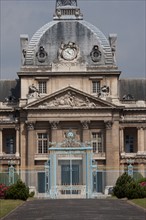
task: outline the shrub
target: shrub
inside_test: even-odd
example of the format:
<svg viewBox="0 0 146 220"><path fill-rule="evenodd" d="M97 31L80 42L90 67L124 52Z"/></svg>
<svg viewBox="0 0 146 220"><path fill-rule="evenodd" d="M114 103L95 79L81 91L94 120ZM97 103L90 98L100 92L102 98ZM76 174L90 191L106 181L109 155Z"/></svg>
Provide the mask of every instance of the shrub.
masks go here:
<svg viewBox="0 0 146 220"><path fill-rule="evenodd" d="M144 188L145 187L143 187L138 183L135 181L131 181L133 182L127 183L126 188L126 197L129 199L133 199L142 198L146 197L146 192Z"/></svg>
<svg viewBox="0 0 146 220"><path fill-rule="evenodd" d="M115 187L113 189L113 193L116 197L120 198L124 198L127 197L127 193L126 186L127 188L127 183L129 183L133 181L132 177L131 177L126 173L123 174L117 179Z"/></svg>
<svg viewBox="0 0 146 220"><path fill-rule="evenodd" d="M8 187L4 184L0 184L0 199L4 199L5 198L6 192L8 189Z"/></svg>
<svg viewBox="0 0 146 220"><path fill-rule="evenodd" d="M28 196L29 198L29 188L24 184L26 183L24 183L20 180L18 180L15 184L11 185L7 191L6 190L6 194L5 198L8 199L16 199L25 200L23 201L27 200Z"/></svg>
<svg viewBox="0 0 146 220"><path fill-rule="evenodd" d="M136 181L126 173L125 173L122 175L117 179L115 187L113 188L113 192L116 197L121 198L125 198L125 197L129 199L143 198L146 197L146 191L145 182L138 183L138 181Z"/></svg>

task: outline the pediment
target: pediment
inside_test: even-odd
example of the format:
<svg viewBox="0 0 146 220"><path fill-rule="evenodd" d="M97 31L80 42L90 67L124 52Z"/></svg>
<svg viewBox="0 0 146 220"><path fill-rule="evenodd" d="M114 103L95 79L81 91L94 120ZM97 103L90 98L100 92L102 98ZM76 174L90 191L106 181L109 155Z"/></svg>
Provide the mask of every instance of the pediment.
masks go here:
<svg viewBox="0 0 146 220"><path fill-rule="evenodd" d="M86 109L111 108L115 108L116 106L106 101L96 97L94 97L88 94L76 89L71 87L67 87L67 88L61 90L50 95L38 99L38 100L31 103L30 103L23 108L26 109Z"/></svg>

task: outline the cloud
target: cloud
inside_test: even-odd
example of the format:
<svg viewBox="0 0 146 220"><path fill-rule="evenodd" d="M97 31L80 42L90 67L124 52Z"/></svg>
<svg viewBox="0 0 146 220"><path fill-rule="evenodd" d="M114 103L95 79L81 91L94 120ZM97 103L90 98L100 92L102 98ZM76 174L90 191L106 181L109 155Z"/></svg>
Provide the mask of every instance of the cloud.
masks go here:
<svg viewBox="0 0 146 220"><path fill-rule="evenodd" d="M145 50L146 47L145 42L145 1L141 1L137 0L133 1L98 1L92 0L88 1L80 0L78 3L84 16L84 19L89 22L96 26L108 37L109 33L118 33L117 58L118 64L120 69L123 73L123 77L145 77L145 59L146 61ZM55 8L55 1L45 0L34 0L26 1L7 0L3 1L1 0L1 18L0 33L1 65L0 69L2 78L8 78L12 79L17 77L16 72L18 72L20 68L20 34L29 34L30 38L40 27L52 20Z"/></svg>

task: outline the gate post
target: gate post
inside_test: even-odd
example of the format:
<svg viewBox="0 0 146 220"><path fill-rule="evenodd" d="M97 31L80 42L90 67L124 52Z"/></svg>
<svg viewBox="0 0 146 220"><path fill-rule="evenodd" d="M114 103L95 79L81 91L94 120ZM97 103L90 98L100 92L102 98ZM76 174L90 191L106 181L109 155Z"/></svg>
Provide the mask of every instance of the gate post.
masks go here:
<svg viewBox="0 0 146 220"><path fill-rule="evenodd" d="M49 195L50 187L50 163L49 159L46 163L45 161L45 190L46 196Z"/></svg>

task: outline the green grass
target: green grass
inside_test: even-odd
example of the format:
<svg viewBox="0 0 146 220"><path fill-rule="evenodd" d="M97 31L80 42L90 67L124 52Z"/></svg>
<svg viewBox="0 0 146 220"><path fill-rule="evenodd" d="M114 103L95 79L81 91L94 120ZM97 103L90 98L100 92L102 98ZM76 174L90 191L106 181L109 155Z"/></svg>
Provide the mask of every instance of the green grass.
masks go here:
<svg viewBox="0 0 146 220"><path fill-rule="evenodd" d="M1 199L0 202L0 218L4 217L6 215L18 206L24 203L24 201L18 200L7 200Z"/></svg>
<svg viewBox="0 0 146 220"><path fill-rule="evenodd" d="M146 209L146 198L141 198L143 199L137 199L129 200L132 202L137 205Z"/></svg>

